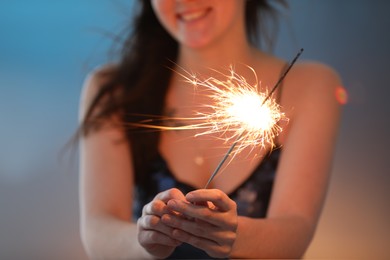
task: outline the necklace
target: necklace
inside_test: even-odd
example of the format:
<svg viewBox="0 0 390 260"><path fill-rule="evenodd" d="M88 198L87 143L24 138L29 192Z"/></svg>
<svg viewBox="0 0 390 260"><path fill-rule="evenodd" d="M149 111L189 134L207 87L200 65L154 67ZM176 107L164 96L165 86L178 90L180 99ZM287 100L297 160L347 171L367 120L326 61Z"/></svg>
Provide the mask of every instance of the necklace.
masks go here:
<svg viewBox="0 0 390 260"><path fill-rule="evenodd" d="M166 120L165 121L165 125L171 127L179 127L187 125L182 121L174 118L177 114L177 110L174 108L168 108L164 114L164 116L168 119ZM193 161L197 166L201 166L203 165L205 161L204 157L199 150L200 150L197 146L198 142L194 140L193 145L193 151L197 153L197 154L193 156ZM173 131L178 134L182 131L178 130ZM194 135L193 138L197 138Z"/></svg>

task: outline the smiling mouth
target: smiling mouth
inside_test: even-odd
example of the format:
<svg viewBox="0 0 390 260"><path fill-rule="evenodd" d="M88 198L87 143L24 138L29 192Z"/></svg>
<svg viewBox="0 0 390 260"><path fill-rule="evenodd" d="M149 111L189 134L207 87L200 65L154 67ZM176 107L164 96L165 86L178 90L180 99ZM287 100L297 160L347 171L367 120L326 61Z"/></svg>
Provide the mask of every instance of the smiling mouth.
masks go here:
<svg viewBox="0 0 390 260"><path fill-rule="evenodd" d="M178 18L183 21L186 22L192 22L201 19L207 15L211 10L211 8L206 8L208 9L205 9L197 11L186 12L184 13L178 14Z"/></svg>

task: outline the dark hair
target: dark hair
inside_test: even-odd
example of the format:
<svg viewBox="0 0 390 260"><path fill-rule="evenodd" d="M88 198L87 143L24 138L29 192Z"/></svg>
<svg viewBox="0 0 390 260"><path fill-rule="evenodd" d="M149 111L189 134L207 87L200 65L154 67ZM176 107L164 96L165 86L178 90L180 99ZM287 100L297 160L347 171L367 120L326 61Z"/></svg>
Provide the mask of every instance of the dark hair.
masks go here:
<svg viewBox="0 0 390 260"><path fill-rule="evenodd" d="M91 131L98 129L101 122L115 115L121 115L123 122L137 122L143 119L138 115L149 115L160 116L163 112L165 98L172 72L170 68L177 60L178 50L178 43L167 33L158 20L152 8L150 1L138 0L139 4L131 32L124 42L120 55L121 59L114 69L102 73L109 78L109 82L101 86L89 107L80 128L82 134L87 135ZM145 186L149 164L157 154L159 131L140 131L133 128L126 127L126 134L133 151L133 159L135 171L135 183ZM249 39L252 44L258 44L258 34L265 35L266 43L271 44L269 34L263 28L259 28L267 15L275 20L276 10L267 0L247 0L245 10L246 28ZM284 0L277 2L285 7Z"/></svg>

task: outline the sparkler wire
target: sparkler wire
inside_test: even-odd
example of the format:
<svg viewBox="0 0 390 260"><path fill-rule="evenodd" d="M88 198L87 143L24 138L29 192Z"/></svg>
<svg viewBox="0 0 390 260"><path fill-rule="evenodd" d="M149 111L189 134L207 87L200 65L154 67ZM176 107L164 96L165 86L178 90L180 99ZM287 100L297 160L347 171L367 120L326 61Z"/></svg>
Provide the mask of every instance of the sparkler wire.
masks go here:
<svg viewBox="0 0 390 260"><path fill-rule="evenodd" d="M204 189L207 189L212 180L214 179L227 159L230 155L242 136L244 132L242 132L235 140L229 149L216 168L213 173L210 177L205 186ZM283 74L279 79L268 95L266 97L261 104L260 107L264 105L267 100L271 97L275 90L279 87L281 82L283 81L287 74L295 63L304 50L302 47L300 50L291 62Z"/></svg>

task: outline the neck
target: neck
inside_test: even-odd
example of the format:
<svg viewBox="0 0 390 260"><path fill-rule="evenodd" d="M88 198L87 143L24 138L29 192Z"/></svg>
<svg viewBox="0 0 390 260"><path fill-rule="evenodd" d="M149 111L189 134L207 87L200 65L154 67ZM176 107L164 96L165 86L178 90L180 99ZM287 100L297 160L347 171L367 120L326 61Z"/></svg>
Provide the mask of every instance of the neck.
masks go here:
<svg viewBox="0 0 390 260"><path fill-rule="evenodd" d="M181 47L179 54L178 65L186 71L196 75L201 79L205 79L207 77L213 77L218 78L222 75L218 73L219 71L226 75L229 74L227 70L233 67L234 71L245 78L251 83L256 84L256 76L247 66L254 68L258 67L259 57L262 59L259 55L259 51L247 43L242 43L239 46L236 41L234 44L228 44L216 46L215 48L207 48L200 50ZM214 72L213 70L218 71L218 72Z"/></svg>
<svg viewBox="0 0 390 260"><path fill-rule="evenodd" d="M244 64L251 65L253 62L253 57L256 50L248 44L244 43L239 45L236 41L233 45L229 43L221 45L215 46L211 46L206 48L200 49L194 49L183 47L180 48L179 53L179 57L178 64L184 68L192 71L199 72L211 69L218 69L216 70L227 68L231 65L240 64ZM238 49L237 46L241 46Z"/></svg>

